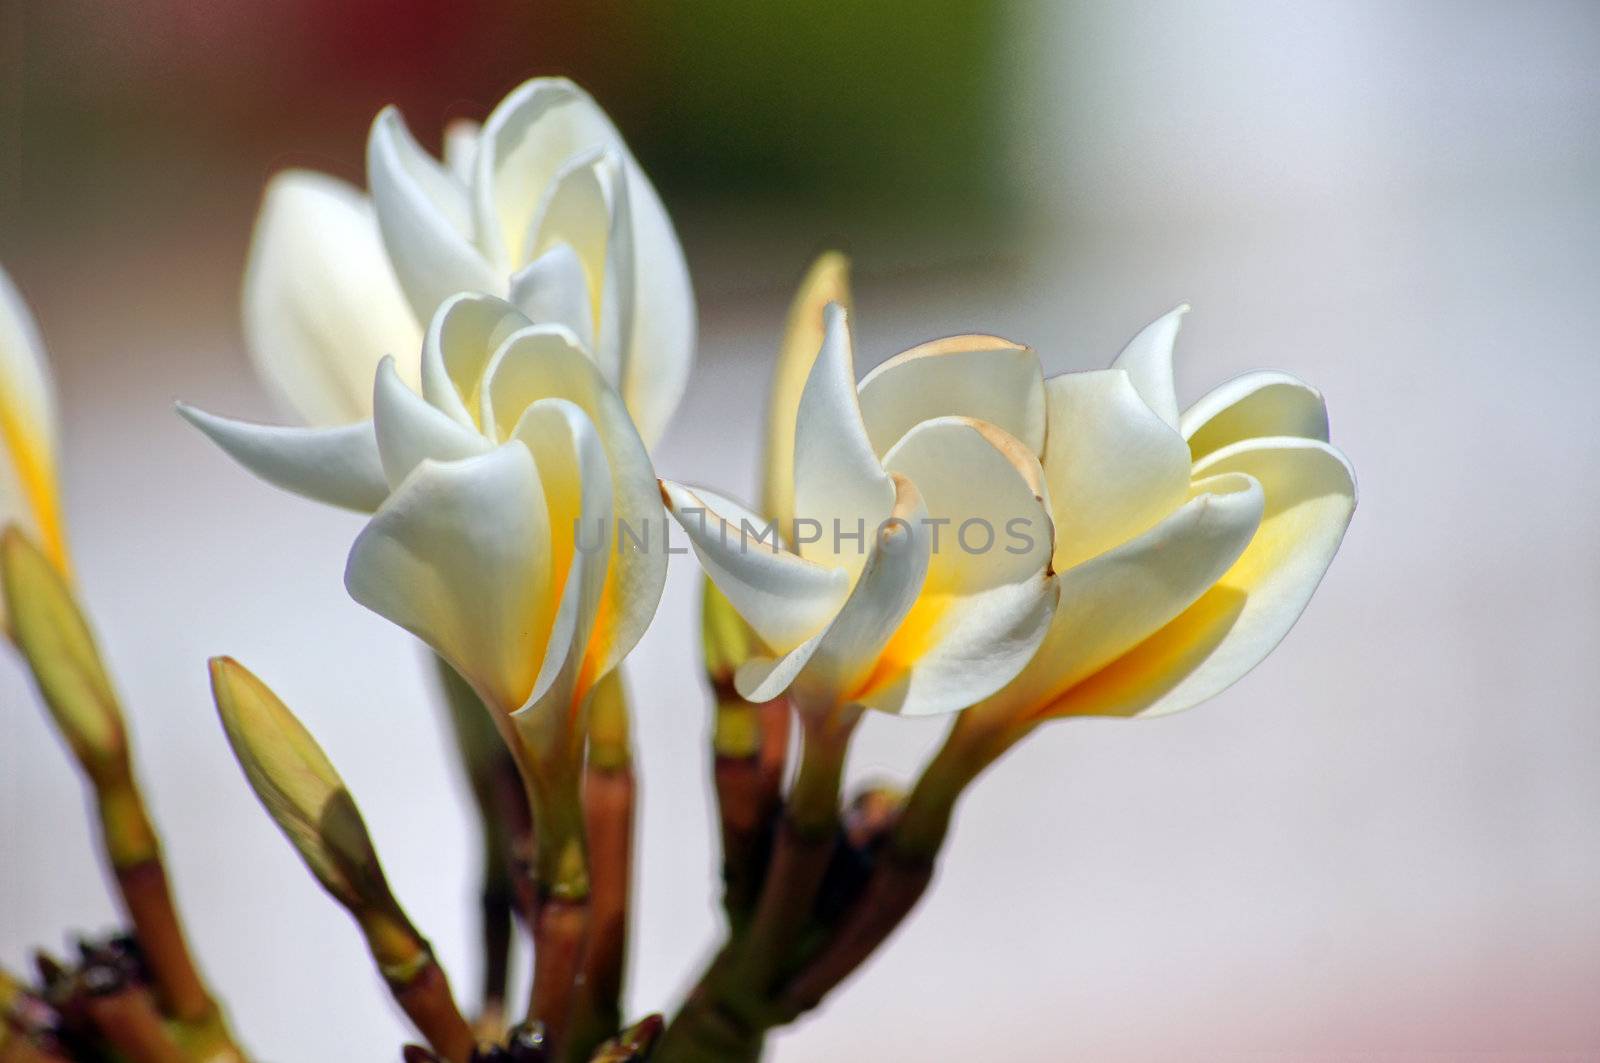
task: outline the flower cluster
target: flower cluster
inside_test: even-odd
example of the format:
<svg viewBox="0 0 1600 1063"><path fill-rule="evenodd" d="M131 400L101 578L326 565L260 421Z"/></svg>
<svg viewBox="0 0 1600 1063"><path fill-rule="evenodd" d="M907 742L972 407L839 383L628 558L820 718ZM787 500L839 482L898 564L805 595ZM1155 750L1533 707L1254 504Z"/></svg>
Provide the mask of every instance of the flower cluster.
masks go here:
<svg viewBox="0 0 1600 1063"><path fill-rule="evenodd" d="M681 248L661 201L607 117L568 81L536 79L515 90L482 124L451 126L442 163L422 150L393 108L377 115L367 148L369 193L306 171L280 174L267 189L244 282L245 333L260 374L302 423L268 427L179 406L180 413L257 477L305 497L371 515L350 549L344 580L352 598L415 635L439 657L486 831L486 986L478 1030L469 1029L429 948L392 894L353 799L321 748L264 683L229 658L210 665L217 710L250 784L326 891L355 917L392 992L430 1045L407 1059L749 1059L766 1032L812 1007L886 937L924 890L957 798L979 773L1042 722L1075 715L1157 716L1200 704L1251 671L1289 631L1325 574L1355 509L1355 483L1316 390L1283 372L1248 372L1180 409L1172 366L1183 306L1142 329L1105 369L1047 376L1034 348L982 333L938 338L885 359L858 379L847 266L837 253L820 257L795 296L772 379L761 497L750 507L713 488L657 479L650 454L690 379L696 310ZM55 480L55 411L39 332L7 277L0 272L0 507L6 626L96 793L107 850L148 968L124 962L117 986L152 1018L135 1036L84 1006L27 1034L40 1060L78 1039L123 1058L244 1060L187 954L131 766L120 708L72 589ZM718 696L715 782L723 834L729 938L672 1024L649 1018L620 1033L634 797L622 663L650 626L666 583L669 517L704 567L706 667ZM907 796L872 790L840 814L843 761L855 725L866 709L901 715L958 714L945 743ZM492 926L490 893L522 915L537 948L528 1020L506 1028L505 929ZM791 714L803 732L799 767L783 787Z"/></svg>

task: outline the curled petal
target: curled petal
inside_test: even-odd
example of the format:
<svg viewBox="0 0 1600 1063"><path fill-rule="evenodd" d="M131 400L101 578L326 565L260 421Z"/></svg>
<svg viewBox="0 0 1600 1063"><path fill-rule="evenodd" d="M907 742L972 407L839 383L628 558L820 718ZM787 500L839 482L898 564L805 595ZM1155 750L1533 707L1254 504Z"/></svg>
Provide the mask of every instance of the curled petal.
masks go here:
<svg viewBox="0 0 1600 1063"><path fill-rule="evenodd" d="M1046 382L1051 424L1043 461L1056 533L1054 568L1062 572L1148 530L1187 498L1190 480L1189 451L1182 438L1141 400L1128 374L1118 369L1060 375Z"/></svg>
<svg viewBox="0 0 1600 1063"><path fill-rule="evenodd" d="M261 425L217 416L180 402L176 411L246 469L272 485L320 502L368 513L383 503L389 492L371 420L332 428L301 428Z"/></svg>
<svg viewBox="0 0 1600 1063"><path fill-rule="evenodd" d="M535 457L548 509L551 534L551 568L559 576L564 609L571 614L571 641L562 670L568 704L582 697L601 676L598 659L587 667L583 666L611 572L613 483L603 443L593 421L575 403L553 397L530 404L512 433ZM535 697L549 684L542 674ZM557 629L565 617L558 617Z"/></svg>
<svg viewBox="0 0 1600 1063"><path fill-rule="evenodd" d="M423 462L377 512L352 546L344 580L353 599L418 636L452 664L493 708L510 713L522 707L532 693L545 653L551 614L548 513L533 459L525 446L516 441L462 462Z"/></svg>
<svg viewBox="0 0 1600 1063"><path fill-rule="evenodd" d="M1043 374L1037 355L1029 348L994 336L966 335L945 338L912 348L878 365L862 379L859 390L863 418L875 451L883 456L917 423L943 416L963 416L989 422L1021 441L1035 456L1043 451L1046 433L1046 404Z"/></svg>
<svg viewBox="0 0 1600 1063"><path fill-rule="evenodd" d="M998 715L1010 720L1045 712L1069 689L1172 620L1213 587L1246 548L1260 524L1264 501L1261 485L1248 476L1234 474L1204 479L1195 485L1192 499L1149 531L1062 574L1060 602L1046 638L1028 668L989 704L974 710L976 716Z"/></svg>
<svg viewBox="0 0 1600 1063"><path fill-rule="evenodd" d="M466 190L416 143L396 109L388 106L375 118L367 149L368 178L382 236L399 282L419 320L427 320L443 300L461 291L503 293L507 275L494 269L473 244L473 221Z"/></svg>
<svg viewBox="0 0 1600 1063"><path fill-rule="evenodd" d="M854 377L852 343L845 311L834 304L826 309L823 342L800 399L795 442L795 520L819 522L821 533L814 538L789 528L782 529L797 544L803 557L859 572L865 562L864 539L856 537L857 549L842 549L843 536L870 535L888 517L895 500L895 487L872 447L862 420Z"/></svg>
<svg viewBox="0 0 1600 1063"><path fill-rule="evenodd" d="M938 530L929 575L929 590L941 594L960 595L1029 579L1049 566L1053 540L1051 519L1042 496L1044 475L1039 462L1024 444L987 423L960 417L943 417L918 424L890 451L884 467L914 481L926 505L930 529Z"/></svg>
<svg viewBox="0 0 1600 1063"><path fill-rule="evenodd" d="M1112 368L1126 371L1136 391L1153 412L1172 428L1178 428L1179 418L1173 371L1173 349L1182 318L1189 310L1188 305L1181 305L1138 332L1112 363Z"/></svg>
<svg viewBox="0 0 1600 1063"><path fill-rule="evenodd" d="M636 644L653 616L665 584L667 561L665 549L651 549L652 529L665 536L665 519L653 469L643 442L619 396L611 389L569 331L556 326L534 326L515 333L500 346L483 375L481 417L487 435L514 429L524 410L541 399L566 399L583 411L598 430L611 473L616 536L622 538L613 557L602 613L608 620L596 630L594 652L597 675L604 675Z"/></svg>
<svg viewBox="0 0 1600 1063"><path fill-rule="evenodd" d="M68 558L56 475L57 433L54 387L46 353L33 317L6 272L0 268L0 451L0 521L15 522L37 536L46 554L64 574L68 569Z"/></svg>
<svg viewBox="0 0 1600 1063"><path fill-rule="evenodd" d="M1287 633L1304 610L1338 548L1356 505L1355 479L1346 459L1335 448L1314 439L1271 438L1245 441L1219 450L1196 465L1197 476L1247 475L1262 485L1266 505L1259 529L1241 556L1206 594L1160 630L1067 692L1051 710L1053 714L1157 715L1181 711L1221 692L1265 658Z"/></svg>
<svg viewBox="0 0 1600 1063"><path fill-rule="evenodd" d="M593 350L595 321L585 269L577 251L569 244L559 242L511 277L511 301L529 321L562 325L571 330L586 350Z"/></svg>
<svg viewBox="0 0 1600 1063"><path fill-rule="evenodd" d="M783 653L813 638L835 616L849 592L849 576L844 570L824 566L777 548L774 540L764 537L765 522L715 496L704 497L697 491L663 479L660 486L669 513L682 526L709 577L766 644Z"/></svg>
<svg viewBox="0 0 1600 1063"><path fill-rule="evenodd" d="M483 375L493 354L512 333L530 326L530 320L505 301L491 295L460 293L444 301L432 318L423 343L421 369L422 394L430 405L444 412L465 427L478 429Z"/></svg>
<svg viewBox="0 0 1600 1063"><path fill-rule="evenodd" d="M391 488L396 487L424 460L451 461L479 455L491 446L479 433L462 425L430 404L400 380L392 358L385 358L379 367L375 381L373 427L384 474Z"/></svg>
<svg viewBox="0 0 1600 1063"><path fill-rule="evenodd" d="M767 412L768 431L764 461L761 509L783 529L794 528L794 465L796 426L802 394L823 342L825 308L832 302L850 313L852 306L848 258L837 252L827 252L818 257L805 275L790 307L772 381Z"/></svg>
<svg viewBox="0 0 1600 1063"><path fill-rule="evenodd" d="M632 314L620 360L620 390L643 438L654 444L681 398L692 361L696 330L693 292L679 241L660 198L607 117L587 94L563 78L538 78L517 88L497 107L484 126L473 187L473 204L480 247L509 274L518 271L536 256L529 239L543 196L561 168L575 157L599 149L616 152L624 172L619 187L627 204L613 204L613 216L626 219L631 232Z"/></svg>
<svg viewBox="0 0 1600 1063"><path fill-rule="evenodd" d="M1254 371L1232 379L1208 393L1182 414L1180 428L1196 461L1230 444L1253 438L1287 436L1328 441L1329 429L1325 403L1319 391L1289 374L1276 371Z"/></svg>
<svg viewBox="0 0 1600 1063"><path fill-rule="evenodd" d="M399 287L379 233L371 203L359 190L337 179L312 172L291 170L278 174L269 182L252 239L243 285L243 324L246 343L257 371L278 399L310 426L347 424L370 416L373 372L382 356L395 355L402 378L415 383L422 330Z"/></svg>

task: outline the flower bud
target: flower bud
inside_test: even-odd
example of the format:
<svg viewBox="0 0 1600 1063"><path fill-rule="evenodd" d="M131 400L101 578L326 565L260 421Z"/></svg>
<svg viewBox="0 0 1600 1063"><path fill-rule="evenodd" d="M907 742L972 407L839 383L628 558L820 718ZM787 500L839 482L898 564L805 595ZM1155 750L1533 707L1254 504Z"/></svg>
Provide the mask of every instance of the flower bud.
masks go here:
<svg viewBox="0 0 1600 1063"><path fill-rule="evenodd" d="M13 524L0 537L0 568L11 634L31 668L40 691L61 733L88 775L98 782L126 772L126 739L121 712L91 631L62 572L28 537Z"/></svg>
<svg viewBox="0 0 1600 1063"><path fill-rule="evenodd" d="M263 682L231 658L221 657L210 660L211 681L216 704L233 751L263 806L325 889L359 919L366 910L389 910L395 905L361 815L338 773L309 732Z"/></svg>

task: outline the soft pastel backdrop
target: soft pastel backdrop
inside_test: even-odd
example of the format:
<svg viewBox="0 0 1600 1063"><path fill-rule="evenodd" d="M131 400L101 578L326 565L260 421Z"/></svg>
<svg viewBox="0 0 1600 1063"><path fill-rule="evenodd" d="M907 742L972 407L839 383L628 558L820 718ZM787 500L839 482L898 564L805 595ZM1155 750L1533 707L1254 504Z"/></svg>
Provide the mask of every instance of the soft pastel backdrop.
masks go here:
<svg viewBox="0 0 1600 1063"><path fill-rule="evenodd" d="M365 124L389 100L432 142L447 117L478 115L528 73L572 73L612 109L679 220L701 296L702 350L692 389L658 456L662 473L749 492L768 364L789 290L813 252L839 244L856 256L862 363L946 331L991 330L1036 344L1050 370L1100 366L1136 328L1180 300L1192 301L1177 374L1185 398L1252 366L1284 367L1322 386L1363 495L1343 552L1297 630L1261 669L1204 710L1154 723L1076 722L1043 732L982 781L963 810L934 892L889 949L816 1017L775 1040L775 1059L1600 1059L1600 560L1600 364L1595 341L1600 270L1600 8L1584 3L932 3L692 4L456 3L0 2L0 256L34 305L56 360L65 415L66 502L83 585L132 713L138 754L200 955L248 1042L267 1060L391 1060L403 1030L344 915L322 897L255 805L228 753L207 696L203 658L230 652L270 681L322 739L362 803L397 889L467 992L474 985L471 822L419 653L404 634L346 599L338 576L358 520L275 493L236 469L170 412L177 396L236 415L272 416L240 346L236 291L261 182L281 164L315 165L358 180ZM656 625L631 660L644 795L632 1010L671 1004L714 938L714 869L691 559L677 560ZM15 660L0 660L0 963L21 968L32 946L111 924L75 780ZM872 720L851 775L905 777L938 736L938 721Z"/></svg>

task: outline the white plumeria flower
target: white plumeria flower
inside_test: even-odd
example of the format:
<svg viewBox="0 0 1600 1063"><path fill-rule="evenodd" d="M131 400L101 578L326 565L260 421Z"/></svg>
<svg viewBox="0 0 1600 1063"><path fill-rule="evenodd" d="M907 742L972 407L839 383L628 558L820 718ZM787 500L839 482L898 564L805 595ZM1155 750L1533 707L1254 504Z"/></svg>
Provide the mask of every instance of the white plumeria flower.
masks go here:
<svg viewBox="0 0 1600 1063"><path fill-rule="evenodd" d="M1218 387L1180 415L1173 384L1172 354L1184 306L1140 331L1108 370L1068 374L1047 380L1048 436L1042 462L1057 533L1053 564L1061 579L1061 604L1033 662L1001 692L962 715L957 731L1013 738L1043 719L1068 715L1150 716L1180 711L1223 691L1267 656L1298 618L1332 562L1357 502L1354 474L1346 458L1328 442L1328 422L1321 394L1286 373L1253 371Z"/></svg>
<svg viewBox="0 0 1600 1063"><path fill-rule="evenodd" d="M482 127L458 121L447 131L443 164L420 148L393 106L376 116L366 157L371 198L331 177L295 170L277 176L268 191L254 240L245 285L245 333L260 373L307 424L326 427L356 421L370 414L366 385L381 356L393 354L402 379L415 384L418 329L447 297L467 290L506 297L532 321L566 326L623 398L642 436L653 446L682 397L696 340L693 295L681 248L660 198L608 119L591 97L564 78L540 78L523 84L498 105Z"/></svg>
<svg viewBox="0 0 1600 1063"><path fill-rule="evenodd" d="M774 395L772 451L781 459L769 472L767 505L796 552L775 549L749 532L767 523L720 495L663 481L663 493L712 580L773 653L740 666L735 682L742 697L761 703L785 691L804 713L826 713L837 707L862 706L906 714L934 714L963 708L999 689L1023 667L1046 630L1056 598L1056 579L1049 569L1052 535L1038 456L1046 438L1043 379L1033 351L994 337L962 336L935 341L891 358L856 385L846 312L830 304L813 364L781 364ZM994 534L991 543L968 528L968 546L961 545L961 527L972 520Z"/></svg>
<svg viewBox="0 0 1600 1063"><path fill-rule="evenodd" d="M345 582L354 599L416 634L452 664L498 714L559 723L637 642L652 617L665 582L665 551L612 549L616 526L639 530L662 522L659 493L646 449L624 405L570 330L558 324L537 324L497 297L464 293L444 301L420 345L420 395L402 380L394 360L386 359L376 372L373 421L341 429L297 430L244 424L180 406L182 413L245 467L278 486L324 501L377 510L352 547Z"/></svg>
<svg viewBox="0 0 1600 1063"><path fill-rule="evenodd" d="M51 561L65 574L69 569L69 555L62 518L57 476L58 432L54 387L47 356L36 323L4 268L0 268L0 443L5 461L0 462L0 525L15 524L39 544Z"/></svg>

